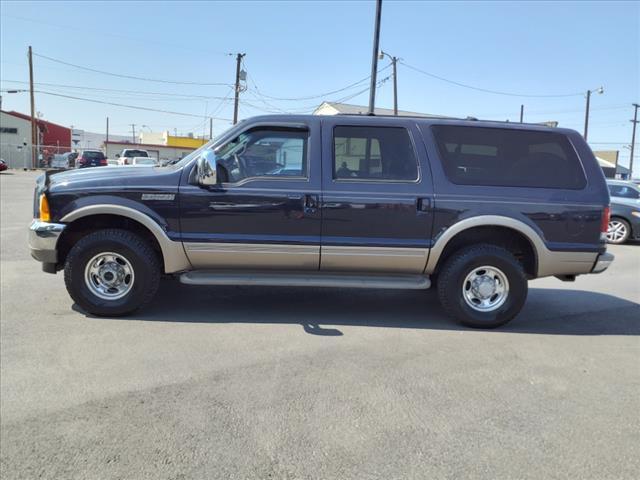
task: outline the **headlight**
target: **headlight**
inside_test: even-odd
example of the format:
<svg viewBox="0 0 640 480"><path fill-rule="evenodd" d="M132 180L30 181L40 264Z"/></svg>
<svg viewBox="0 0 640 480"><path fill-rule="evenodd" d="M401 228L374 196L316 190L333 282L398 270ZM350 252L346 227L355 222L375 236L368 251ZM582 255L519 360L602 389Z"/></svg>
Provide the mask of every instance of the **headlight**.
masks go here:
<svg viewBox="0 0 640 480"><path fill-rule="evenodd" d="M49 222L51 219L49 204L46 196L44 193L40 195L39 204L39 219L44 222Z"/></svg>
<svg viewBox="0 0 640 480"><path fill-rule="evenodd" d="M640 218L640 211L632 211L631 214L632 216Z"/></svg>

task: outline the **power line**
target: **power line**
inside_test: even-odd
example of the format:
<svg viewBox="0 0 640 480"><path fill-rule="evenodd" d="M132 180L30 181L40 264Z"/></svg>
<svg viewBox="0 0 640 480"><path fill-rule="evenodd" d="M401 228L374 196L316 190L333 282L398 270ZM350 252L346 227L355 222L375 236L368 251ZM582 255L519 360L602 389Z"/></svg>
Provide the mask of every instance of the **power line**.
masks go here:
<svg viewBox="0 0 640 480"><path fill-rule="evenodd" d="M160 79L155 79L121 74L100 70L71 63L43 55L34 53L33 55L50 61L83 70L110 76L121 78L131 79L150 82L183 85L215 86L228 86L231 84L225 83L208 83L196 82L176 81Z"/></svg>
<svg viewBox="0 0 640 480"><path fill-rule="evenodd" d="M202 118L202 115L193 114L181 112L177 112L132 105L123 104L79 97L44 91L40 90L36 90L37 93L71 99L114 106L134 109L176 115L198 118ZM217 117L210 117L216 120L225 121L230 121L230 119Z"/></svg>
<svg viewBox="0 0 640 480"><path fill-rule="evenodd" d="M442 77L410 65L403 61L399 61L400 64L410 69L428 76L451 84L470 89L487 93L509 96L519 97L542 98L553 98L566 97L581 96L585 94L583 92L566 94L524 94L486 89L469 85Z"/></svg>
<svg viewBox="0 0 640 480"><path fill-rule="evenodd" d="M106 88L91 87L75 85L61 84L40 82L35 82L34 85L39 86L46 86L73 89L110 92L121 93L125 93L145 95L152 95L173 96L183 98L190 98L206 100L220 100L228 97L186 94L182 94L163 92L154 92L135 90L116 89ZM0 79L0 82L5 82L23 84L28 84L28 82L22 81L4 79Z"/></svg>
<svg viewBox="0 0 640 480"><path fill-rule="evenodd" d="M282 97L277 97L265 94L258 90L257 86L255 87L258 94L264 97L272 100L285 101L299 101L320 98L335 94L349 89L359 85L371 78L368 76L358 81L339 89L315 95L306 96L302 97L286 98ZM378 70L378 74L391 66L389 65Z"/></svg>
<svg viewBox="0 0 640 480"><path fill-rule="evenodd" d="M584 108L579 109L567 109L563 110L541 111L527 111L527 115L543 115L552 114L575 113L580 113L584 112ZM595 107L590 110L613 110L626 109L629 107L626 105L611 105L609 106ZM479 116L487 117L490 116L506 116L514 114L515 110L511 112L493 113L489 113L479 114Z"/></svg>

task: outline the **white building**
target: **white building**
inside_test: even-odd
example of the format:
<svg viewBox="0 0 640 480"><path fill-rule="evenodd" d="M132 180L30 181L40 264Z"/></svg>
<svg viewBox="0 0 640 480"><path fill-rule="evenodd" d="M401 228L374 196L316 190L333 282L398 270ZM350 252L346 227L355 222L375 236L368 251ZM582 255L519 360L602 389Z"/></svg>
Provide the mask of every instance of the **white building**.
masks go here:
<svg viewBox="0 0 640 480"><path fill-rule="evenodd" d="M31 136L31 122L0 110L0 156L7 164L11 168L16 168L31 167L31 151L32 147Z"/></svg>
<svg viewBox="0 0 640 480"><path fill-rule="evenodd" d="M72 144L72 148L75 150L90 149L103 149L103 144L106 140L106 133L98 133L77 129L73 129L71 138ZM130 141L131 136L117 135L109 134L109 141L118 141L123 142Z"/></svg>
<svg viewBox="0 0 640 480"><path fill-rule="evenodd" d="M313 113L315 115L336 115L340 114L365 115L368 113L368 107L364 106L334 102L324 102L320 105L319 105ZM398 116L407 116L431 118L443 118L444 116L440 115L436 115L400 110L398 110ZM375 115L394 115L393 109L382 108L376 107L374 111Z"/></svg>

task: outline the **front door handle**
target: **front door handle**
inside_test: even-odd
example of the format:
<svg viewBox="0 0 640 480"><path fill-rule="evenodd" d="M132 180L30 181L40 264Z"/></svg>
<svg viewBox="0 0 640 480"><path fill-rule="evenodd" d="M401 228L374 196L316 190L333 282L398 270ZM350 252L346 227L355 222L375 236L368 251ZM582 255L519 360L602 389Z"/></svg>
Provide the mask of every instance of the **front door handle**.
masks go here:
<svg viewBox="0 0 640 480"><path fill-rule="evenodd" d="M431 210L431 202L430 198L418 198L417 203L417 210L420 212L427 212Z"/></svg>
<svg viewBox="0 0 640 480"><path fill-rule="evenodd" d="M304 214L312 214L316 213L319 203L319 199L317 195L305 194L303 204Z"/></svg>

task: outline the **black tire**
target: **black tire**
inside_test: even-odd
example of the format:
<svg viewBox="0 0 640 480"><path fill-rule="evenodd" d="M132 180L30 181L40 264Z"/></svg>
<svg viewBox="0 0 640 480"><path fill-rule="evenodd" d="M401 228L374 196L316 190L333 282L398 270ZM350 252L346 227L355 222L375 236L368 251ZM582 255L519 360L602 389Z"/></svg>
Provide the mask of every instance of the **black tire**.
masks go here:
<svg viewBox="0 0 640 480"><path fill-rule="evenodd" d="M522 266L508 250L494 245L486 244L481 244L464 248L452 254L446 261L439 273L437 287L438 295L442 306L446 312L464 325L475 328L494 328L503 325L513 319L521 310L527 297L528 289L527 281ZM479 311L469 306L464 297L463 286L467 277L473 270L483 266L487 266L497 268L505 275L508 282L508 292L503 304L491 311Z"/></svg>
<svg viewBox="0 0 640 480"><path fill-rule="evenodd" d="M94 232L84 237L74 245L67 257L64 269L64 277L67 290L77 305L87 312L99 316L121 316L131 313L147 303L153 298L158 288L161 274L160 262L157 254L146 241L139 236L129 231L116 229L107 229ZM129 261L134 273L135 278L127 294L121 298L114 300L101 298L93 293L89 288L85 280L85 270L89 261L97 255L104 252L113 252L123 256Z"/></svg>
<svg viewBox="0 0 640 480"><path fill-rule="evenodd" d="M623 244L627 242L630 236L631 232L631 227L628 221L620 217L612 217L609 222L607 236L607 242L613 244ZM624 232L622 236L614 239L609 230L616 224L622 228Z"/></svg>

